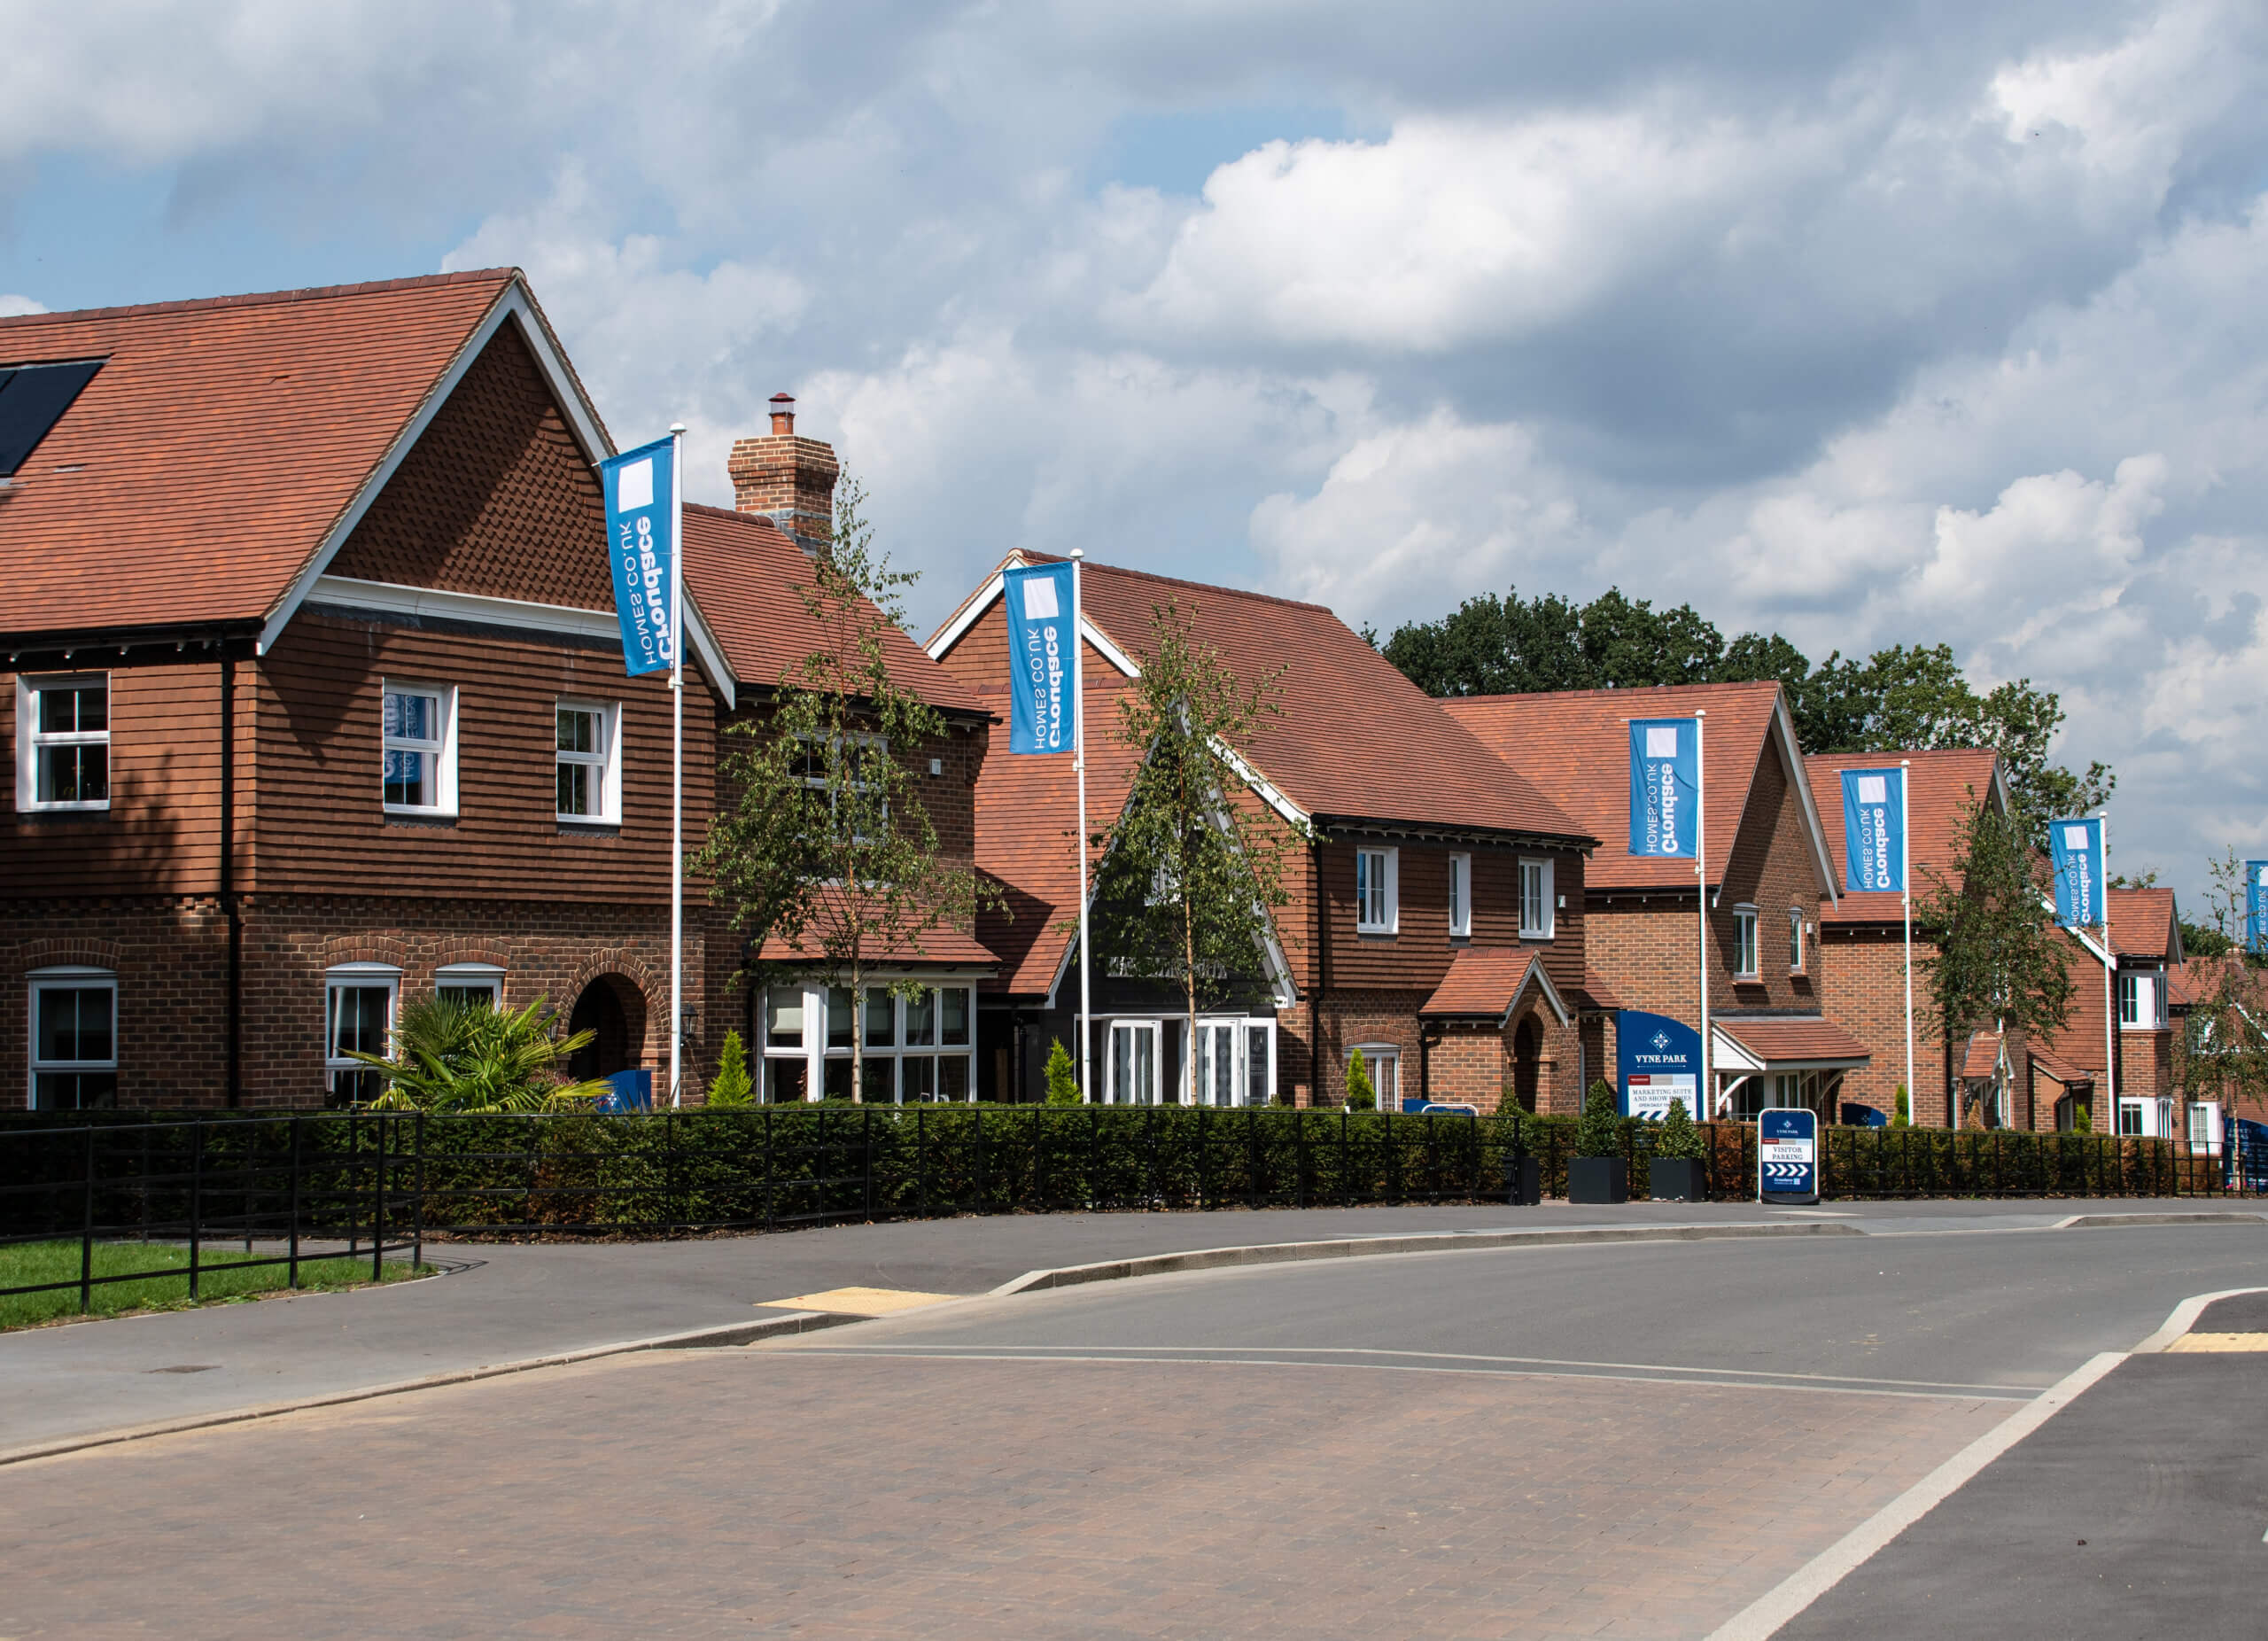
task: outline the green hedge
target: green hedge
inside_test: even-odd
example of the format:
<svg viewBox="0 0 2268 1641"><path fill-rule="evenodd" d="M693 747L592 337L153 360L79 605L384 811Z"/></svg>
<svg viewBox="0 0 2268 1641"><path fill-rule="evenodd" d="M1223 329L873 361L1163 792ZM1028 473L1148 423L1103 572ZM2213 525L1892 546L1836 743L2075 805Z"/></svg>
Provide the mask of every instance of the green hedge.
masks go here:
<svg viewBox="0 0 2268 1641"><path fill-rule="evenodd" d="M94 1155L93 1220L103 1233L175 1235L194 1210L207 1233L283 1233L296 1215L303 1233L361 1232L383 1210L392 1228L416 1216L431 1231L620 1233L962 1213L1502 1201L1506 1156L1520 1151L1538 1157L1546 1194L1564 1195L1577 1123L1569 1117L1430 1116L1325 1110L1019 1106L866 1107L831 1104L615 1116L301 1116L12 1113L0 1117L0 1236L75 1233L88 1213L87 1162ZM2218 1167L2161 1142L2099 1136L1835 1128L1825 1130L1824 1194L1831 1197L2202 1194L2218 1189ZM1705 1126L1713 1196L1742 1201L1754 1195L1755 1129L1726 1122ZM1643 1198L1654 1126L1624 1118L1619 1125L1634 1196Z"/></svg>

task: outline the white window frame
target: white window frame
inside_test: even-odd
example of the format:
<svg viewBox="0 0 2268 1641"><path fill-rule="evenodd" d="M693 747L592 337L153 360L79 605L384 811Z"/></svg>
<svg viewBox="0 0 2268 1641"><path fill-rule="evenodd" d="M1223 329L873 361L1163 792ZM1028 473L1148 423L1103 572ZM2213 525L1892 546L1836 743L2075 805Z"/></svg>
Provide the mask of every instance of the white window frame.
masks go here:
<svg viewBox="0 0 2268 1641"><path fill-rule="evenodd" d="M468 992L484 990L488 993L491 1006L501 1009L503 1005L504 982L507 971L501 966L481 962L464 962L441 966L435 970L433 979L436 998L444 988Z"/></svg>
<svg viewBox="0 0 2268 1641"><path fill-rule="evenodd" d="M1398 932L1398 848L1358 845L1355 857L1356 926L1358 934L1393 934Z"/></svg>
<svg viewBox="0 0 2268 1641"><path fill-rule="evenodd" d="M2117 994L2121 1030L2147 1030L2163 1029L2166 1023L2165 991L2163 971L2148 968L2118 970Z"/></svg>
<svg viewBox="0 0 2268 1641"><path fill-rule="evenodd" d="M337 993L346 989L384 989L388 994L384 1025L379 1053L385 1052L400 1018L401 970L396 966L370 962L357 962L332 966L325 971L322 1048L324 1065L324 1093L327 1099L335 1092L338 1075L364 1073L370 1069L358 1062L335 1054Z"/></svg>
<svg viewBox="0 0 2268 1641"><path fill-rule="evenodd" d="M380 777L382 808L385 814L426 819L454 819L458 813L458 691L455 686L388 678L381 681L380 719ZM429 805L399 804L384 799L385 753L396 750L428 752L434 758L435 803ZM437 699L439 735L438 741L388 736L384 730L385 696L397 694L422 696Z"/></svg>
<svg viewBox="0 0 2268 1641"><path fill-rule="evenodd" d="M1802 908L1797 907L1789 910L1790 937L1790 975L1799 975L1806 972L1807 953L1806 948L1806 921Z"/></svg>
<svg viewBox="0 0 2268 1641"><path fill-rule="evenodd" d="M555 704L555 818L559 824L572 826L619 826L621 819L620 704L580 698L559 697ZM579 815L556 809L557 769L569 765L590 769L601 787L594 813ZM570 751L557 748L556 715L565 712L588 713L596 716L601 749L594 752Z"/></svg>
<svg viewBox="0 0 2268 1641"><path fill-rule="evenodd" d="M1377 1098L1377 1109L1381 1112L1400 1110L1401 1087L1399 1070L1402 1051L1399 1045L1384 1043L1362 1043L1352 1046L1348 1052L1348 1070L1357 1055L1363 1057ZM1391 1066L1391 1088L1382 1085L1381 1066Z"/></svg>
<svg viewBox="0 0 2268 1641"><path fill-rule="evenodd" d="M109 673L96 673L17 675L17 808L21 813L82 813L107 811L111 806L109 793L114 789L116 774L111 730L45 733L37 729L38 696L49 688L82 688L98 682L105 687L106 727L114 723L115 696ZM44 745L98 745L105 748L105 797L98 800L46 802L38 799L38 750Z"/></svg>
<svg viewBox="0 0 2268 1641"><path fill-rule="evenodd" d="M1449 933L1452 938L1469 938L1472 931L1472 855L1465 852L1452 852L1448 858Z"/></svg>
<svg viewBox="0 0 2268 1641"><path fill-rule="evenodd" d="M1760 956L1758 936L1758 909L1754 905L1742 904L1735 907L1735 979L1756 980L1760 978Z"/></svg>
<svg viewBox="0 0 2268 1641"><path fill-rule="evenodd" d="M43 1073L58 1075L109 1073L116 1085L120 1027L117 976L113 970L76 965L48 967L30 972L27 993L27 1104L32 1109L58 1108L43 1107L38 1098L39 1078ZM105 1061L42 1061L39 1056L39 1010L42 993L50 991L108 990L111 999L111 1056ZM116 1105L115 1085L112 1103Z"/></svg>
<svg viewBox="0 0 2268 1641"><path fill-rule="evenodd" d="M973 1103L976 1100L975 1065L977 1015L974 983L965 979L925 983L933 1008L932 1041L909 1045L909 999L889 992L889 981L869 982L866 992L884 991L889 996L891 1040L884 1046L866 1042L868 998L856 995L852 1000L852 1033L861 1039L861 1058L866 1064L887 1063L890 1069L888 1093L877 1093L869 1103L906 1103L903 1062L911 1059L931 1060L937 1065L934 1087L941 1091L946 1080L944 1062L954 1058L967 1062L966 1093L956 1103ZM826 1098L826 1066L830 1062L847 1064L853 1059L851 1046L830 1046L827 1041L829 994L831 988L817 984L769 988L760 1004L762 1057L769 1062L802 1061L805 1065L805 1101ZM775 994L782 1001L799 988L804 1021L802 1046L772 1046L769 1006ZM946 1044L944 992L955 991L966 993L965 1042ZM769 1099L768 1080L757 1098Z"/></svg>
<svg viewBox="0 0 2268 1641"><path fill-rule="evenodd" d="M1166 1075L1162 1062L1162 1023L1155 1018L1129 1018L1113 1017L1104 1020L1105 1103L1115 1105L1163 1103ZM1134 1100L1131 1091L1120 1088L1116 1037L1121 1030L1147 1037L1150 1044L1149 1062L1151 1072L1150 1099L1146 1101Z"/></svg>
<svg viewBox="0 0 2268 1641"><path fill-rule="evenodd" d="M1518 867L1520 937L1524 940L1551 940L1556 931L1556 882L1555 863L1549 859L1520 858ZM1541 922L1531 922L1531 910L1541 912ZM1532 883L1536 887L1532 906L1530 890Z"/></svg>
<svg viewBox="0 0 2268 1641"><path fill-rule="evenodd" d="M1270 1018L1231 1015L1200 1015L1196 1025L1200 1042L1184 1054L1178 1086L1180 1101L1185 1105L1207 1105L1223 1109L1223 1103L1207 1096L1217 1090L1202 1085L1217 1082L1216 1063L1211 1053L1219 1033L1228 1032L1231 1044L1227 1108L1274 1104L1276 1058L1275 1022ZM1254 1031L1262 1033L1266 1045L1266 1066L1262 1087L1254 1089L1251 1049ZM1201 1067L1205 1074L1202 1085L1198 1076Z"/></svg>

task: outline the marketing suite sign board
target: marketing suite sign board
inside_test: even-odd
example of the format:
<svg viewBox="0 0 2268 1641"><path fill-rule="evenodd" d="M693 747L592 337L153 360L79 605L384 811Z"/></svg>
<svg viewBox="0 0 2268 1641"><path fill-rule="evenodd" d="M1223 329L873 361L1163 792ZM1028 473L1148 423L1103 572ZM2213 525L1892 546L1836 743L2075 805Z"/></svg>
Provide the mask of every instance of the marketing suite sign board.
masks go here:
<svg viewBox="0 0 2268 1641"><path fill-rule="evenodd" d="M1074 750L1078 723L1072 699L1075 635L1072 565L1059 564L1010 569L1003 576L1010 649L1011 687L1011 753L1045 754Z"/></svg>
<svg viewBox="0 0 2268 1641"><path fill-rule="evenodd" d="M1807 1108L1767 1109L1759 1114L1758 1132L1759 1200L1765 1202L1799 1203L1818 1202L1817 1115Z"/></svg>
<svg viewBox="0 0 2268 1641"><path fill-rule="evenodd" d="M676 656L676 613L671 609L673 441L666 438L607 460L602 466L609 544L626 670L632 676L668 669Z"/></svg>
<svg viewBox="0 0 2268 1641"><path fill-rule="evenodd" d="M1630 803L1629 854L1641 857L1696 858L1699 813L1699 719L1635 719L1629 721Z"/></svg>
<svg viewBox="0 0 2268 1641"><path fill-rule="evenodd" d="M1627 1008L1617 1013L1618 1066L1623 1115L1658 1120L1666 1116L1672 1100L1682 1100L1688 1115L1702 1121L1707 1115L1697 1103L1701 1054L1700 1034L1693 1028L1668 1016Z"/></svg>

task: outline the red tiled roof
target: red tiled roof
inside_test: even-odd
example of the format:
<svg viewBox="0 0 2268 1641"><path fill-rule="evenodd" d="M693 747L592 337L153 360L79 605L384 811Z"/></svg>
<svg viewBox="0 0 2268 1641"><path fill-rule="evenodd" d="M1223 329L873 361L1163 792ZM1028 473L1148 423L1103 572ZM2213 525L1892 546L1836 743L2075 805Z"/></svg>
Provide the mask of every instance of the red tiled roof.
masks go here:
<svg viewBox="0 0 2268 1641"><path fill-rule="evenodd" d="M1588 830L1517 772L1509 772L1379 652L1324 606L1089 563L1082 574L1085 616L1136 661L1154 644L1155 610L1170 603L1185 611L1197 640L1215 649L1232 674L1247 687L1282 668L1275 696L1281 712L1262 719L1241 752L1293 803L1310 815L1583 840Z"/></svg>
<svg viewBox="0 0 2268 1641"><path fill-rule="evenodd" d="M2210 1003L2219 996L2224 975L2234 975L2236 995L2256 1011L2268 1000L2268 976L2248 964L2240 952L2233 951L2220 956L2191 958L2168 968L2168 1000L2171 1007L2194 1007Z"/></svg>
<svg viewBox="0 0 2268 1641"><path fill-rule="evenodd" d="M2070 1067L2049 1051L2035 1043L2030 1049L2030 1059L2054 1080L2067 1089L2078 1085L2091 1085L2096 1080L2093 1073L2085 1069Z"/></svg>
<svg viewBox="0 0 2268 1641"><path fill-rule="evenodd" d="M1423 1017L1481 1017L1502 1020L1519 1000L1532 977L1547 989L1550 984L1534 950L1520 947L1473 947L1458 950L1443 981L1418 1011Z"/></svg>
<svg viewBox="0 0 2268 1641"><path fill-rule="evenodd" d="M1720 881L1781 696L1776 682L1697 685L1448 698L1441 705L1511 767L1522 774L1602 844L1586 867L1586 890L1690 884L1693 874L1688 862L1633 856L1627 851L1630 799L1627 722L1633 719L1690 715L1697 708L1707 712L1705 750L1706 844L1710 882Z"/></svg>
<svg viewBox="0 0 2268 1641"><path fill-rule="evenodd" d="M694 605L709 625L742 687L759 690L776 684L823 643L818 625L796 589L812 583L812 561L769 518L697 504L684 508L685 572ZM892 625L883 638L893 681L940 710L970 713L988 711L975 691L930 657L912 638Z"/></svg>
<svg viewBox="0 0 2268 1641"><path fill-rule="evenodd" d="M2153 887L2139 889L2110 889L2107 896L2112 950L2120 957L2168 959L2176 955L2179 941L2175 893L2171 888Z"/></svg>
<svg viewBox="0 0 2268 1641"><path fill-rule="evenodd" d="M1902 896L1889 891L1844 892L1847 866L1840 774L1845 770L1895 769L1901 760L1911 760L1908 837L1911 888L1917 902L1931 890L1930 871L1958 885L1953 867L1970 795L1990 801L1997 789L1998 753L1987 748L1807 755L1804 760L1832 864L1840 902L1821 910L1822 922L1834 924L1899 922L1903 916Z"/></svg>
<svg viewBox="0 0 2268 1641"><path fill-rule="evenodd" d="M918 952L912 946L867 953L866 960L869 965L889 968L937 966L992 969L997 960L992 952L971 933L945 925L921 936ZM775 935L766 937L760 953L764 961L788 963L811 958L817 948L812 942L791 943Z"/></svg>
<svg viewBox="0 0 2268 1641"><path fill-rule="evenodd" d="M1971 1033L1965 1046L1961 1077L1964 1079L1988 1079L1995 1077L2002 1040L1999 1033L1978 1030Z"/></svg>
<svg viewBox="0 0 2268 1641"><path fill-rule="evenodd" d="M106 362L0 494L0 550L12 564L14 615L1 618L18 635L261 620L275 610L500 299L519 281L517 269L492 269L377 284L0 319L0 365L100 357Z"/></svg>
<svg viewBox="0 0 2268 1641"><path fill-rule="evenodd" d="M1590 1006L1602 1010L1619 1010L1624 1006L1619 995L1596 969L1587 966L1581 989Z"/></svg>
<svg viewBox="0 0 2268 1641"><path fill-rule="evenodd" d="M1796 1064L1870 1060L1870 1050L1852 1034L1833 1022L1814 1015L1748 1017L1713 1018L1712 1025L1740 1045L1755 1058L1771 1064Z"/></svg>

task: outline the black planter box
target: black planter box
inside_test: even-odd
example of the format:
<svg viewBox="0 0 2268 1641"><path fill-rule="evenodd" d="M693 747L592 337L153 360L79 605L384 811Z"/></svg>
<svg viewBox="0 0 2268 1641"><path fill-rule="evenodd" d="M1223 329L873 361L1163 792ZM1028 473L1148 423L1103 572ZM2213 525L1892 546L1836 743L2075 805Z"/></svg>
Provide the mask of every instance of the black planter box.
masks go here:
<svg viewBox="0 0 2268 1641"><path fill-rule="evenodd" d="M1649 1190L1652 1201L1702 1202L1708 1200L1705 1163L1700 1159L1655 1159L1649 1163Z"/></svg>
<svg viewBox="0 0 2268 1641"><path fill-rule="evenodd" d="M1627 1201L1627 1163L1623 1158L1577 1158L1568 1160L1568 1201L1573 1204L1619 1204Z"/></svg>
<svg viewBox="0 0 2268 1641"><path fill-rule="evenodd" d="M1542 1202L1539 1160L1532 1155L1507 1156L1504 1160L1505 1182L1508 1203L1511 1205L1537 1205Z"/></svg>

